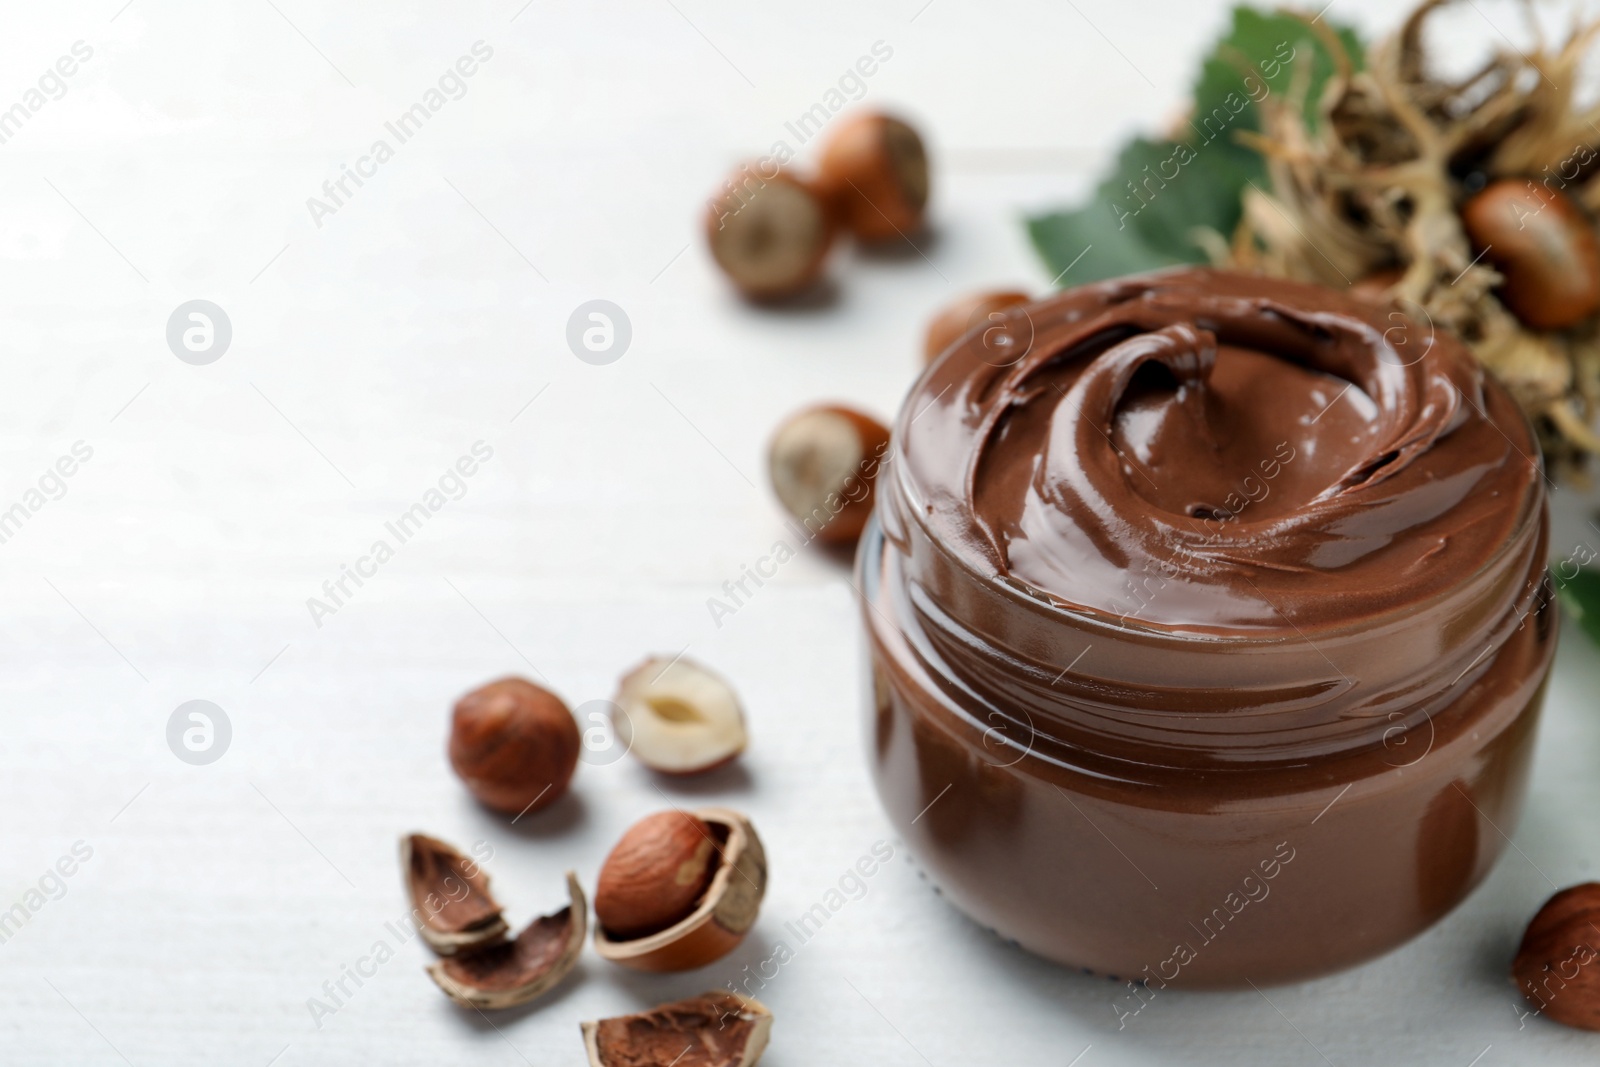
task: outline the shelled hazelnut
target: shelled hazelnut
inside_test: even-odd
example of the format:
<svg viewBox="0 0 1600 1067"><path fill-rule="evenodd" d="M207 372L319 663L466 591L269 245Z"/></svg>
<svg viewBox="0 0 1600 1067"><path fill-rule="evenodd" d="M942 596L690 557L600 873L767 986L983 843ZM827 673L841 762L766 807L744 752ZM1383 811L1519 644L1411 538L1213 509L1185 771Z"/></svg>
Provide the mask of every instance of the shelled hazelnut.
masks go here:
<svg viewBox="0 0 1600 1067"><path fill-rule="evenodd" d="M452 767L478 800L490 808L517 815L546 807L564 793L576 768L581 741L577 725L566 705L554 694L522 678L509 677L488 684L461 697L454 707L448 750Z"/></svg>
<svg viewBox="0 0 1600 1067"><path fill-rule="evenodd" d="M605 959L639 970L665 972L695 969L721 957L737 946L754 924L765 889L767 873L763 847L747 817L727 809L707 808L690 813L673 810L652 815L631 826L608 856L597 879L595 948Z"/></svg>
<svg viewBox="0 0 1600 1067"><path fill-rule="evenodd" d="M680 655L674 658L650 657L621 678L614 703L622 714L613 714L613 725L620 742L643 764L661 773L677 775L700 774L725 765L744 751L747 739L744 714L734 690L725 680L701 665Z"/></svg>
<svg viewBox="0 0 1600 1067"><path fill-rule="evenodd" d="M870 242L911 236L921 229L929 193L929 163L921 136L903 120L878 112L866 111L841 119L823 147L817 183L845 225L861 240Z"/></svg>
<svg viewBox="0 0 1600 1067"><path fill-rule="evenodd" d="M590 1067L756 1067L769 1040L773 1017L769 1009L752 998L724 991L713 991L631 1015L584 1022L580 1026Z"/></svg>
<svg viewBox="0 0 1600 1067"><path fill-rule="evenodd" d="M744 295L755 300L771 300L795 295L812 286L819 279L836 231L834 216L819 191L792 173L755 162L737 169L708 207L704 226L709 247L715 262Z"/></svg>
<svg viewBox="0 0 1600 1067"><path fill-rule="evenodd" d="M1538 1014L1564 1025L1590 1030L1600 1030L1600 883L1588 882L1562 890L1550 898L1530 921L1511 967L1514 982Z"/></svg>
<svg viewBox="0 0 1600 1067"><path fill-rule="evenodd" d="M1031 302L1029 293L1015 290L985 290L972 293L945 306L930 321L926 331L924 345L924 363L929 364L964 335L983 324L995 322L1002 311Z"/></svg>
<svg viewBox="0 0 1600 1067"><path fill-rule="evenodd" d="M858 538L871 513L879 465L886 455L890 439L889 429L867 414L835 404L806 408L787 419L777 430L768 449L768 471L773 490L787 512L823 543L848 543Z"/></svg>
<svg viewBox="0 0 1600 1067"><path fill-rule="evenodd" d="M1593 222L1576 202L1565 193L1524 180L1506 179L1491 183L1462 207L1461 221L1476 250L1505 278L1498 297L1525 324L1538 330L1555 330L1573 326L1600 310L1600 244Z"/></svg>

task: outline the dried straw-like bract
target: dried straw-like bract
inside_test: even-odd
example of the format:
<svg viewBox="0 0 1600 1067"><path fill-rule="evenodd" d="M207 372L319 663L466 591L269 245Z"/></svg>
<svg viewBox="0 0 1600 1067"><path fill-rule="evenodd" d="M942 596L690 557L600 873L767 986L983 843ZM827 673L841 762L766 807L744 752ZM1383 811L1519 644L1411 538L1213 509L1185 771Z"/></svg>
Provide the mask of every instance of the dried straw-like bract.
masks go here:
<svg viewBox="0 0 1600 1067"><path fill-rule="evenodd" d="M1497 179L1525 182L1532 205L1565 195L1591 213L1600 210L1600 109L1575 100L1578 69L1600 28L1600 21L1574 25L1558 48L1547 45L1530 11L1534 42L1525 52L1508 46L1467 77L1450 82L1431 73L1422 35L1428 16L1452 0L1424 0L1395 35L1376 45L1359 71L1336 34L1307 16L1306 25L1334 57L1335 68L1306 119L1310 64L1295 69L1289 92L1261 103L1261 134L1243 134L1266 158L1271 188L1246 188L1243 218L1226 255L1231 266L1336 286L1353 286L1390 299L1418 322L1449 328L1465 339L1521 402L1540 432L1549 466L1574 470L1600 443L1589 422L1600 404L1600 329L1593 316L1562 330L1534 330L1518 319L1496 293L1503 276L1473 249L1460 212L1472 195Z"/></svg>

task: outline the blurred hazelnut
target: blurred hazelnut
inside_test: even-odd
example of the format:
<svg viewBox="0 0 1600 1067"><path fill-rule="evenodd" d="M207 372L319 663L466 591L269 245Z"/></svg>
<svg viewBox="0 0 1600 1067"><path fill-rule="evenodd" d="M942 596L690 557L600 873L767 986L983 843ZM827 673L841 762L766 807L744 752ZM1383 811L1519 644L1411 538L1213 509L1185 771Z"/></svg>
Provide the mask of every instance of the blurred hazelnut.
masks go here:
<svg viewBox="0 0 1600 1067"><path fill-rule="evenodd" d="M991 321L991 317L1006 309L1028 303L1032 300L1029 294L1014 290L986 290L969 294L943 307L928 324L924 346L924 361L929 364L959 339L974 328Z"/></svg>
<svg viewBox="0 0 1600 1067"><path fill-rule="evenodd" d="M1498 294L1502 302L1526 325L1537 330L1556 330L1574 325L1600 310L1600 246L1592 221L1568 195L1524 179L1504 179L1492 183L1466 203L1460 214L1465 231L1484 259L1505 277Z"/></svg>
<svg viewBox="0 0 1600 1067"><path fill-rule="evenodd" d="M922 139L913 128L901 120L878 112L860 112L842 120L823 147L817 183L844 223L861 240L870 242L911 236L921 229L929 193L929 164Z"/></svg>
<svg viewBox="0 0 1600 1067"><path fill-rule="evenodd" d="M708 243L713 259L745 296L757 300L781 298L799 293L817 282L836 230L830 210L816 190L790 173L753 161L737 169L708 207L705 225Z"/></svg>
<svg viewBox="0 0 1600 1067"><path fill-rule="evenodd" d="M779 427L769 446L768 460L769 476L775 493L787 512L823 543L847 543L858 538L871 512L879 467L887 452L891 432L871 416L840 406L817 406L794 414Z"/></svg>
<svg viewBox="0 0 1600 1067"><path fill-rule="evenodd" d="M672 660L652 656L621 678L615 702L622 714L614 716L614 727L621 742L645 765L661 773L683 775L702 773L726 765L744 750L747 739L743 710L731 685L710 670L680 655Z"/></svg>
<svg viewBox="0 0 1600 1067"><path fill-rule="evenodd" d="M1536 1011L1555 1022L1582 1029L1600 1030L1600 883L1590 882L1564 889L1549 899L1529 923L1512 965L1513 980Z"/></svg>
<svg viewBox="0 0 1600 1067"><path fill-rule="evenodd" d="M523 678L509 677L486 685L463 696L454 707L448 756L454 769L477 799L487 806L506 813L519 814L548 806L565 792L576 767L581 741L576 722L560 698Z"/></svg>
<svg viewBox="0 0 1600 1067"><path fill-rule="evenodd" d="M715 842L705 821L675 809L653 814L634 824L610 851L599 874L594 903L597 920L614 938L629 939L656 933L687 916L710 883L714 869Z"/></svg>

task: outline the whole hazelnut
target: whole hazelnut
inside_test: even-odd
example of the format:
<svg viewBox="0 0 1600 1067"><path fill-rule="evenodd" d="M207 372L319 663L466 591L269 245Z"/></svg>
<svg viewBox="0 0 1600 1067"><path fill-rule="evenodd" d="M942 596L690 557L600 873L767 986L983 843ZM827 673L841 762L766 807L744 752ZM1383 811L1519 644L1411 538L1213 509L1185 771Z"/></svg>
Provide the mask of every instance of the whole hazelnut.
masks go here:
<svg viewBox="0 0 1600 1067"><path fill-rule="evenodd" d="M1028 303L1033 299L1025 292L1013 290L986 290L970 294L943 307L928 324L924 345L924 361L928 364L971 330L992 321L991 317L1009 308Z"/></svg>
<svg viewBox="0 0 1600 1067"><path fill-rule="evenodd" d="M792 296L812 286L818 279L835 234L835 223L827 204L815 189L789 172L755 161L736 170L709 204L704 225L712 258L744 295L757 301Z"/></svg>
<svg viewBox="0 0 1600 1067"><path fill-rule="evenodd" d="M637 938L661 931L689 915L711 881L714 871L715 840L706 821L673 809L643 818L625 833L607 857L598 876L594 904L596 918L609 935L620 939Z"/></svg>
<svg viewBox="0 0 1600 1067"><path fill-rule="evenodd" d="M566 790L576 766L581 743L578 727L566 705L554 694L522 678L509 677L488 684L461 697L454 706L448 750L452 767L478 800L490 808L518 815L548 806Z"/></svg>
<svg viewBox="0 0 1600 1067"><path fill-rule="evenodd" d="M1600 1030L1600 883L1590 882L1564 889L1549 899L1530 921L1511 967L1513 980L1537 1012L1558 1023L1582 1029Z"/></svg>
<svg viewBox="0 0 1600 1067"><path fill-rule="evenodd" d="M871 242L909 236L921 229L930 188L928 157L921 137L910 125L895 117L875 112L860 112L841 121L824 146L820 162L818 184L843 221L858 239Z"/></svg>
<svg viewBox="0 0 1600 1067"><path fill-rule="evenodd" d="M786 511L820 541L833 544L849 543L859 536L871 513L878 470L889 449L890 431L873 417L845 407L833 405L805 409L786 420L775 433L768 452L769 477L774 491Z"/></svg>
<svg viewBox="0 0 1600 1067"><path fill-rule="evenodd" d="M1461 212L1463 226L1475 248L1505 279L1498 292L1501 301L1527 326L1540 330L1556 330L1577 324L1600 310L1600 245L1592 222L1572 198L1561 192L1522 179L1506 179L1493 182L1464 205Z"/></svg>

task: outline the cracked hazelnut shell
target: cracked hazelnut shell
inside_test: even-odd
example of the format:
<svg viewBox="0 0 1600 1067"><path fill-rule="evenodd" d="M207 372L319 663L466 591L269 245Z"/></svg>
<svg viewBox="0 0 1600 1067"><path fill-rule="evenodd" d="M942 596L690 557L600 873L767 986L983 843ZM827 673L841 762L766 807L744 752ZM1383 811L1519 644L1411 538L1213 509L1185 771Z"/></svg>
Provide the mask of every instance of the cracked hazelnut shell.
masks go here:
<svg viewBox="0 0 1600 1067"><path fill-rule="evenodd" d="M401 838L401 864L418 931L433 950L443 956L466 954L503 939L507 929L501 907L489 890L489 879L479 866L446 842L418 833Z"/></svg>
<svg viewBox="0 0 1600 1067"><path fill-rule="evenodd" d="M845 544L857 540L871 513L879 468L888 451L890 430L868 414L838 405L822 405L805 409L789 417L775 432L768 449L768 475L774 492L786 511L813 536L824 543Z"/></svg>
<svg viewBox="0 0 1600 1067"><path fill-rule="evenodd" d="M1533 329L1554 330L1573 326L1600 310L1600 244L1593 222L1572 198L1563 192L1520 179L1502 179L1487 186L1463 206L1460 219L1477 252L1505 278L1496 294L1518 319Z"/></svg>
<svg viewBox="0 0 1600 1067"><path fill-rule="evenodd" d="M760 1001L729 992L714 991L666 1004L637 1014L580 1023L590 1067L756 1067L769 1040L773 1014Z"/></svg>
<svg viewBox="0 0 1600 1067"><path fill-rule="evenodd" d="M814 187L787 171L777 170L768 174L761 163L750 163L736 170L708 206L705 223L706 238L713 259L739 290L752 300L772 300L794 295L812 286L820 277L837 228L827 201Z"/></svg>
<svg viewBox="0 0 1600 1067"><path fill-rule="evenodd" d="M674 658L650 657L621 678L614 703L622 714L613 714L613 726L619 739L633 756L656 772L675 775L701 774L727 764L743 751L747 742L744 713L734 690L723 678L701 665L680 655Z"/></svg>
<svg viewBox="0 0 1600 1067"><path fill-rule="evenodd" d="M522 678L510 677L489 683L461 697L454 706L448 750L452 767L478 800L492 809L515 815L546 808L566 791L577 764L582 739L576 723L564 702L554 694Z"/></svg>
<svg viewBox="0 0 1600 1067"><path fill-rule="evenodd" d="M467 955L456 955L428 966L428 974L451 999L467 1007L489 1010L507 1008L529 1002L554 988L575 967L587 934L587 900L572 871L566 874L569 904L558 911L535 919L515 939L503 940Z"/></svg>
<svg viewBox="0 0 1600 1067"><path fill-rule="evenodd" d="M1015 290L985 290L970 294L947 305L938 312L928 324L924 345L924 363L928 364L971 330L989 321L991 315L1010 308L1031 302L1032 298L1028 293Z"/></svg>
<svg viewBox="0 0 1600 1067"><path fill-rule="evenodd" d="M929 165L925 147L919 134L903 120L877 112L861 112L841 120L827 141L820 157L818 185L842 221L860 241L873 242L914 235L921 229L929 193Z"/></svg>
<svg viewBox="0 0 1600 1067"><path fill-rule="evenodd" d="M633 937L608 929L604 920L597 920L594 940L598 953L608 960L640 971L673 972L698 968L721 957L737 946L755 923L766 886L767 870L764 848L747 817L728 809L712 807L689 812L709 829L713 843L710 880L686 914L655 932ZM642 877L662 884L675 881L679 869L663 864Z"/></svg>
<svg viewBox="0 0 1600 1067"><path fill-rule="evenodd" d="M1539 1015L1571 1027L1600 1031L1600 883L1590 882L1564 889L1550 898L1530 921L1511 967L1513 981Z"/></svg>

